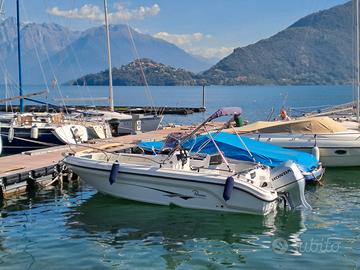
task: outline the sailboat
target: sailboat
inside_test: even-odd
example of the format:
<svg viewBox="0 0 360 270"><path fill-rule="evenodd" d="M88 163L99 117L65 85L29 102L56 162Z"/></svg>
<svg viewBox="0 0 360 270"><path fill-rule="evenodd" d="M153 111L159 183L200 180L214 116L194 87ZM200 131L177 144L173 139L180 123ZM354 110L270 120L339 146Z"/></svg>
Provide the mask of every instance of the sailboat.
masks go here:
<svg viewBox="0 0 360 270"><path fill-rule="evenodd" d="M162 120L163 120L163 116L156 113L156 110L154 115L145 115L141 114L131 115L115 112L114 109L113 89L112 68L111 55L110 36L108 16L107 0L104 0L105 29L106 35L107 56L108 62L109 92L108 100L109 102L109 111L94 110L82 111L82 112L89 120L100 117L106 120L112 127L113 135L121 135L142 132L146 132L158 129Z"/></svg>
<svg viewBox="0 0 360 270"><path fill-rule="evenodd" d="M114 112L111 59L110 42L107 14L107 0L104 1L106 34L107 42L109 66L109 111L103 111L95 110L87 111L73 110L66 113L24 113L25 109L24 100L28 100L42 104L46 103L30 99L30 97L42 94L48 90L24 95L22 85L21 60L20 25L19 0L17 0L17 20L18 64L19 86L19 96L0 100L0 102L6 102L9 100L20 100L20 113L4 114L0 117L0 138L2 141L2 154L13 154L61 144L71 144L84 142L90 139L102 139L118 135L156 130L159 126L164 116L154 115L130 115ZM57 105L53 107L60 109Z"/></svg>
<svg viewBox="0 0 360 270"><path fill-rule="evenodd" d="M76 144L84 142L90 139L101 138L112 133L106 131L107 127L100 122L79 121L71 115L62 113L31 113L25 113L25 106L24 101L27 100L43 104L45 103L30 98L49 92L46 90L28 94L23 94L22 79L21 52L20 31L20 23L19 0L16 1L17 23L17 41L19 92L19 96L2 99L0 102L6 102L16 100L20 101L20 113L3 113L0 118L0 137L2 148L0 154L13 154L63 144Z"/></svg>

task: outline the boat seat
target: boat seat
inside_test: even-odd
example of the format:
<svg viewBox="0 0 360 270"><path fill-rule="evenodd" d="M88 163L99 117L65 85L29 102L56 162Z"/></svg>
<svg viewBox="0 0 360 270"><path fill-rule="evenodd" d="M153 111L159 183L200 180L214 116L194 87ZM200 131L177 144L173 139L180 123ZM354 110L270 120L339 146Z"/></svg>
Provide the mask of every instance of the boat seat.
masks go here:
<svg viewBox="0 0 360 270"><path fill-rule="evenodd" d="M199 171L201 169L208 168L212 165L219 165L223 163L221 155L217 154L215 155L207 155L203 158L201 159L197 158L200 156L196 156L193 160L194 160L194 163L198 163L196 165L192 165L191 168L193 170Z"/></svg>

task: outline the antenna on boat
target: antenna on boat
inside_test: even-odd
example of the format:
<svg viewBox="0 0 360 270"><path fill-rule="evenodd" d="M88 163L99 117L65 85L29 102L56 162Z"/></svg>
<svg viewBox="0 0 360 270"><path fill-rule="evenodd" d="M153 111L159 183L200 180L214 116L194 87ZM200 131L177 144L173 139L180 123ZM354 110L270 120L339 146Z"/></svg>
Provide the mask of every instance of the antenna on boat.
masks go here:
<svg viewBox="0 0 360 270"><path fill-rule="evenodd" d="M107 0L104 0L104 8L105 20L106 40L107 46L108 60L108 64L109 88L109 107L110 111L114 111L113 91L112 71L111 56L110 37L109 31L108 14Z"/></svg>
<svg viewBox="0 0 360 270"><path fill-rule="evenodd" d="M17 21L17 33L18 57L18 68L19 86L19 96L23 96L22 83L22 79L21 60L21 55L20 28L20 19L19 4L19 0L17 0L16 3ZM24 98L20 98L20 112L24 112Z"/></svg>

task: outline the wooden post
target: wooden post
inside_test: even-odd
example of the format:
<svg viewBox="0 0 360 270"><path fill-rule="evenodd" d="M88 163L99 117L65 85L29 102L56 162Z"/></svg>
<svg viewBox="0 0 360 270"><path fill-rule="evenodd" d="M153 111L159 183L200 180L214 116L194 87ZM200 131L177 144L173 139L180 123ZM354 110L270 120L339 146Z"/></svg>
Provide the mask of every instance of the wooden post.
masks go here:
<svg viewBox="0 0 360 270"><path fill-rule="evenodd" d="M202 108L205 109L206 108L205 105L205 85L203 85L202 88Z"/></svg>

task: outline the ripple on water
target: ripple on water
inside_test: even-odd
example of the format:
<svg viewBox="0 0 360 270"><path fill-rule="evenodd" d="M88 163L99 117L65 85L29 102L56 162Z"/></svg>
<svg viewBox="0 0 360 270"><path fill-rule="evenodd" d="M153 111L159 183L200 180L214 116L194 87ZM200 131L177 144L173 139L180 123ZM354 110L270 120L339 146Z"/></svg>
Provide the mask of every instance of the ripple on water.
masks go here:
<svg viewBox="0 0 360 270"><path fill-rule="evenodd" d="M360 250L359 244L360 226L359 198L360 184L354 181L341 181L341 172L329 170L322 187L307 187L307 197L314 209L310 211L283 211L263 217L257 216L229 214L141 204L118 199L96 193L93 189L85 186L66 189L62 191L57 188L22 197L3 205L0 221L0 267L11 269L31 268L36 269L48 268L55 269L74 268L79 269L83 268L154 269L185 269L194 268L201 269L246 268L298 268L318 266L333 269L341 267L353 268L359 264ZM282 253L274 248L274 241L284 240L286 250ZM339 244L339 250L332 253L327 244L328 239ZM315 243L318 249L311 249L311 243Z"/></svg>

